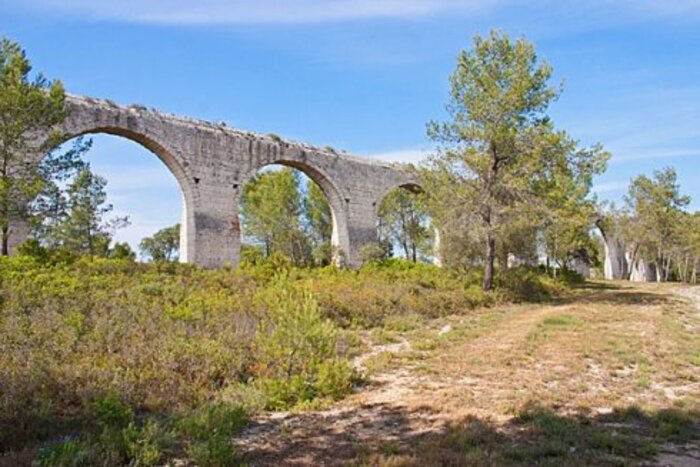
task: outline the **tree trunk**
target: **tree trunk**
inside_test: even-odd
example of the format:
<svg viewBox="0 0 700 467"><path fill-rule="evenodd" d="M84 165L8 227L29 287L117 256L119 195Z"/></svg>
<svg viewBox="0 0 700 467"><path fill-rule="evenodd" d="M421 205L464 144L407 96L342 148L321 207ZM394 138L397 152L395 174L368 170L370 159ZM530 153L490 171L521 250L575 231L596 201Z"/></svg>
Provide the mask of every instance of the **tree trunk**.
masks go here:
<svg viewBox="0 0 700 467"><path fill-rule="evenodd" d="M401 243L402 243L402 247L404 251L404 253L406 260L410 260L411 256L410 255L410 250L407 242L404 237Z"/></svg>
<svg viewBox="0 0 700 467"><path fill-rule="evenodd" d="M689 255L687 254L686 253L684 260L683 266L681 274L681 280L686 283L688 282L689 259Z"/></svg>
<svg viewBox="0 0 700 467"><path fill-rule="evenodd" d="M498 256L499 267L500 271L504 271L508 270L508 254L507 252L499 255Z"/></svg>
<svg viewBox="0 0 700 467"><path fill-rule="evenodd" d="M671 256L669 256L666 261L666 263L664 267L664 282L668 282L669 278L670 278L671 268L671 264L672 260Z"/></svg>
<svg viewBox="0 0 700 467"><path fill-rule="evenodd" d="M7 226L3 226L2 231L2 246L1 255L4 256L9 256L9 227Z"/></svg>
<svg viewBox="0 0 700 467"><path fill-rule="evenodd" d="M9 210L9 204L6 199L3 199L2 205L2 209L0 211L0 218L2 221L2 239L1 256L9 256L9 233L10 229ZM5 181L5 177L3 176L1 181ZM3 193L3 196L7 196L7 194Z"/></svg>
<svg viewBox="0 0 700 467"><path fill-rule="evenodd" d="M628 269L626 276L626 280L630 281L637 259L637 255L639 247L636 243L630 255L629 265Z"/></svg>
<svg viewBox="0 0 700 467"><path fill-rule="evenodd" d="M483 290L488 291L492 290L493 286L494 269L495 257L495 240L492 233L489 231L487 234L486 251L485 266L483 284Z"/></svg>

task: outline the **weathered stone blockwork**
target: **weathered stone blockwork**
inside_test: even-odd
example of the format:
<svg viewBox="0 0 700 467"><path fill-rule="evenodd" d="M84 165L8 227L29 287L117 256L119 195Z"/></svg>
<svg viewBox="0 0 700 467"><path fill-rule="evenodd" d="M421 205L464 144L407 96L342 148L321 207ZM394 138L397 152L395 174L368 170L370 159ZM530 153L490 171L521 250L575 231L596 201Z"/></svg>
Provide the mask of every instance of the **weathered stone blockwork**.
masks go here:
<svg viewBox="0 0 700 467"><path fill-rule="evenodd" d="M141 144L161 159L178 181L183 196L183 210L181 244L181 260L209 268L239 264L240 230L238 218L239 197L246 182L261 168L270 164L280 164L296 168L304 172L322 188L333 211L333 243L342 253L348 266L357 267L361 261L359 250L365 244L376 240L376 219L378 206L385 195L393 188L415 183L412 176L394 165L333 152L308 145L233 129L223 125L168 115L140 106L120 106L109 101L70 95L67 99L68 116L59 129L68 138L94 133L107 133L121 136ZM11 243L15 245L24 240L26 234L18 225Z"/></svg>

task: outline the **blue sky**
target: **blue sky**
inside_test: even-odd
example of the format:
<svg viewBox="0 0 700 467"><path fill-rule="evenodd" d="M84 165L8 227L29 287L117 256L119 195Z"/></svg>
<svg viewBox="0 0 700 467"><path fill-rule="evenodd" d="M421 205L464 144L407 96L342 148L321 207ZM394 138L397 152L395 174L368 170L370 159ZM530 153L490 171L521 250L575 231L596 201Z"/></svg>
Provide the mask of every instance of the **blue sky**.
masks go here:
<svg viewBox="0 0 700 467"><path fill-rule="evenodd" d="M557 125L585 144L600 142L614 154L607 173L595 180L599 197L619 201L631 177L670 165L676 166L683 191L693 197L693 210L700 206L700 0L590 0L586 2L543 0L253 0L139 0L4 0L0 6L0 33L22 43L36 68L51 78L61 78L69 92L112 99L123 104L140 103L173 113L226 123L240 128L343 149L352 153L389 160L416 161L431 147L424 134L427 120L443 118L450 74L459 50L470 47L472 36L496 28L534 42L540 55L554 65L556 80L565 80L565 92L550 112ZM136 245L141 237L179 220L180 198L176 182L159 160L133 142L100 135L89 158L96 171L109 179L109 194L117 212L131 215L133 225L117 236Z"/></svg>

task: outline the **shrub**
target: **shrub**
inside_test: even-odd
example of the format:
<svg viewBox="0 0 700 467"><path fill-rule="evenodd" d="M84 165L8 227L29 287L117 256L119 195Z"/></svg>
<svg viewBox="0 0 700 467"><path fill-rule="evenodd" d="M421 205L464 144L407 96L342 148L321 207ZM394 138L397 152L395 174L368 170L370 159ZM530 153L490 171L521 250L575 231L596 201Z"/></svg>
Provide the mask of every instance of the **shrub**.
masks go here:
<svg viewBox="0 0 700 467"><path fill-rule="evenodd" d="M220 435L232 437L242 430L247 421L247 414L240 406L222 403L212 403L200 407L183 416L178 420L177 425L178 432L194 440L199 441L204 440L213 435Z"/></svg>
<svg viewBox="0 0 700 467"><path fill-rule="evenodd" d="M114 395L110 394L104 398L96 400L93 404L93 409L100 431L98 436L92 446L93 455L107 464L120 465L140 465L147 466L156 465L162 457L161 440L163 436L161 428L154 419L146 419L143 424L137 423L132 408L125 404Z"/></svg>
<svg viewBox="0 0 700 467"><path fill-rule="evenodd" d="M369 243L364 245L360 249L360 257L364 265L370 265L375 262L382 260L386 256L386 252L379 244L375 243Z"/></svg>
<svg viewBox="0 0 700 467"><path fill-rule="evenodd" d="M354 375L347 362L342 360L334 362L328 361L322 362L318 368L316 383L317 396L330 398L334 400L339 400L348 394L351 390L353 383Z"/></svg>
<svg viewBox="0 0 700 467"><path fill-rule="evenodd" d="M126 459L131 465L146 466L150 466L157 465L163 456L161 444L163 436L162 429L154 419L148 419L141 427L132 421L126 428L122 430Z"/></svg>
<svg viewBox="0 0 700 467"><path fill-rule="evenodd" d="M516 267L500 273L498 280L498 286L507 299L512 301L519 302L525 301L530 302L535 302L547 300L562 294L566 291L566 285L561 281L552 278L542 273L532 269L524 267Z"/></svg>
<svg viewBox="0 0 700 467"><path fill-rule="evenodd" d="M84 443L78 440L68 440L61 442L52 444L40 450L36 459L36 465L40 467L78 467L91 465L93 458L93 454L88 446Z"/></svg>
<svg viewBox="0 0 700 467"><path fill-rule="evenodd" d="M187 439L186 451L199 466L210 466L214 467L236 465L235 452L231 443L233 437L241 431L247 422L247 415L241 407L227 404L217 403L202 407L183 417L177 423L177 431Z"/></svg>
<svg viewBox="0 0 700 467"><path fill-rule="evenodd" d="M221 435L213 435L202 441L198 441L189 446L187 450L188 455L192 458L197 466L206 467L223 467L237 465L235 457L235 452L231 444L231 439Z"/></svg>
<svg viewBox="0 0 700 467"><path fill-rule="evenodd" d="M334 363L339 332L335 325L328 319L323 316L318 304L308 291L295 289L284 283L277 283L261 292L260 299L265 305L268 311L259 329L254 346L257 359L256 372L262 379L262 384L269 397L268 408L283 409L301 402L307 402L318 396L342 395L348 392L351 373L349 366Z"/></svg>

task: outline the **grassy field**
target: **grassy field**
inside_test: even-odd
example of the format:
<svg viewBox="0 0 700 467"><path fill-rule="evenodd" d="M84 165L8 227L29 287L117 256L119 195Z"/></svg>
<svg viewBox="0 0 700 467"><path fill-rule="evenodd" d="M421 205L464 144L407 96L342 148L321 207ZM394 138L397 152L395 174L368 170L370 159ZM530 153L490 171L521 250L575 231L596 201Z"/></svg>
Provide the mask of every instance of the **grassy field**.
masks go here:
<svg viewBox="0 0 700 467"><path fill-rule="evenodd" d="M700 461L700 314L696 289L667 285L594 282L576 285L523 269L502 276L496 292L485 294L478 287L480 276L391 261L357 271L292 269L282 261L237 270L207 271L180 265L141 265L117 261L81 260L73 264L41 264L26 258L0 260L0 465L317 465L321 464L382 465L589 465L685 462L688 466Z"/></svg>

